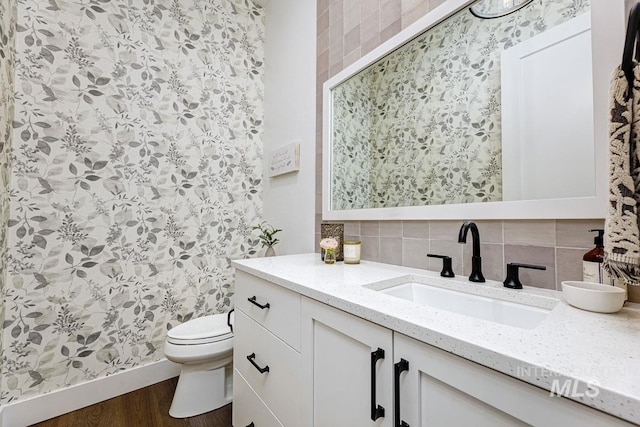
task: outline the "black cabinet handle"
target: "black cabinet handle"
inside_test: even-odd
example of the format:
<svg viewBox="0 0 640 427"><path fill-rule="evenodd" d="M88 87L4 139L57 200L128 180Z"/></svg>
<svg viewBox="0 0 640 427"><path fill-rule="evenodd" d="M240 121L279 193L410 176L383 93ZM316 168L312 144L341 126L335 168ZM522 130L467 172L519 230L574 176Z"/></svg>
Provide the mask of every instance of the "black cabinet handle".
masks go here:
<svg viewBox="0 0 640 427"><path fill-rule="evenodd" d="M400 376L402 372L409 370L409 362L406 360L401 358L400 362L394 363L394 391L395 395L394 398L395 402L394 421L394 427L411 427L405 421L401 421L400 410Z"/></svg>
<svg viewBox="0 0 640 427"><path fill-rule="evenodd" d="M371 353L371 419L374 421L381 417L384 417L385 411L384 407L381 406L376 403L376 367L377 361L384 358L385 353L383 349L379 348Z"/></svg>
<svg viewBox="0 0 640 427"><path fill-rule="evenodd" d="M245 427L255 427L254 422L252 422Z"/></svg>
<svg viewBox="0 0 640 427"><path fill-rule="evenodd" d="M248 301L253 304L262 309L269 308L270 308L270 303L267 303L263 305L257 302L257 297L255 296L248 298Z"/></svg>
<svg viewBox="0 0 640 427"><path fill-rule="evenodd" d="M247 356L247 360L262 374L266 373L264 372L269 372L269 366L267 365L263 368L262 368L256 364L255 360L254 360L256 356L255 353L251 353L253 354Z"/></svg>

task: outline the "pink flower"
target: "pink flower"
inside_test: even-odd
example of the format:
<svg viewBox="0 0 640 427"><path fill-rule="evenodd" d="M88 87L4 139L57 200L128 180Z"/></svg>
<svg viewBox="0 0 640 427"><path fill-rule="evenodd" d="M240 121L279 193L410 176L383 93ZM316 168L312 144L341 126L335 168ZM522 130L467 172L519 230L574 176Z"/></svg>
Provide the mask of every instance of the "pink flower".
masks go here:
<svg viewBox="0 0 640 427"><path fill-rule="evenodd" d="M334 250L338 247L338 243L336 239L332 238L325 238L320 241L320 245L322 249L329 250Z"/></svg>

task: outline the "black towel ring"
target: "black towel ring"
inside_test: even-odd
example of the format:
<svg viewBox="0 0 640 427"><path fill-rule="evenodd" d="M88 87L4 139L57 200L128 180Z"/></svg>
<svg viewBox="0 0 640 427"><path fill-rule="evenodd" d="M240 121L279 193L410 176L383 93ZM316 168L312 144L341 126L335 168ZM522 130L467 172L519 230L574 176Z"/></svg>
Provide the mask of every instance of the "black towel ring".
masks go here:
<svg viewBox="0 0 640 427"><path fill-rule="evenodd" d="M640 43L637 43L638 36L640 35L640 4L636 3L632 8L629 14L629 18L627 28L621 68L625 74L630 86L633 84L634 77L633 70L634 49L635 47L635 59L640 62Z"/></svg>

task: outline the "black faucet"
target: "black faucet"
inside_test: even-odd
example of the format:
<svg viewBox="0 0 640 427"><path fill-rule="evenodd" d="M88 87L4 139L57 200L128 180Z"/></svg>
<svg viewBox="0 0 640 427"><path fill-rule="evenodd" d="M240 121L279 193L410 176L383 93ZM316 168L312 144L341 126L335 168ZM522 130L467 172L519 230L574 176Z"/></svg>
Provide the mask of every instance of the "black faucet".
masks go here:
<svg viewBox="0 0 640 427"><path fill-rule="evenodd" d="M485 282L485 279L482 273L480 250L480 239L477 225L471 221L467 221L463 223L459 232L458 243L466 243L466 239L468 230L471 229L471 231L473 242L472 269L469 280L473 282Z"/></svg>

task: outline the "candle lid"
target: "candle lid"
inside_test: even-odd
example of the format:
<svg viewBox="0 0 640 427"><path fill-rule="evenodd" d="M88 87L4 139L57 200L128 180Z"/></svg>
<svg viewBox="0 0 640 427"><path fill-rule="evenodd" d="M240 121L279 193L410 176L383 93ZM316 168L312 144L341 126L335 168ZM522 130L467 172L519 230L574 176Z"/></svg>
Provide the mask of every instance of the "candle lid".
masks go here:
<svg viewBox="0 0 640 427"><path fill-rule="evenodd" d="M347 245L361 244L361 242L359 241L344 241L344 244Z"/></svg>

